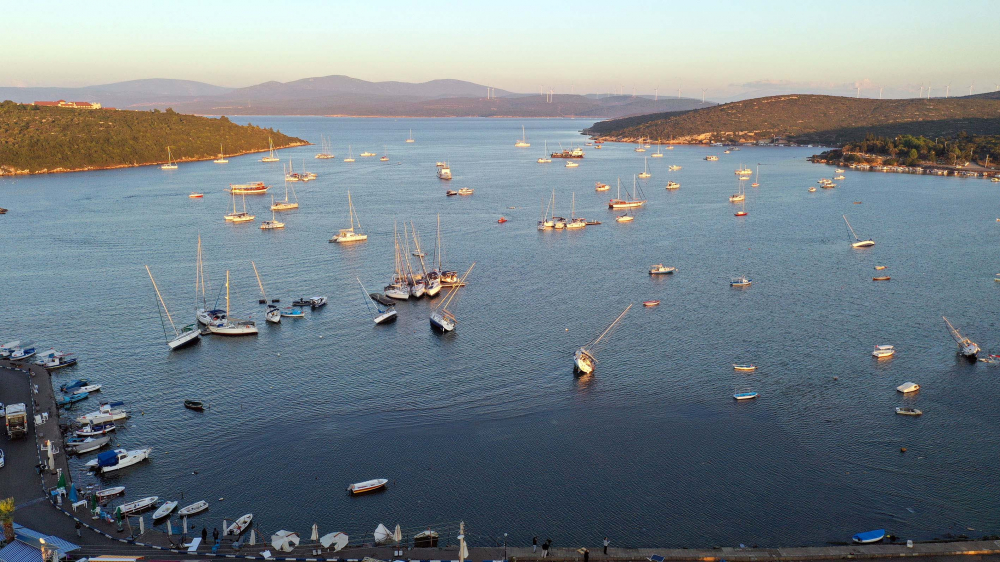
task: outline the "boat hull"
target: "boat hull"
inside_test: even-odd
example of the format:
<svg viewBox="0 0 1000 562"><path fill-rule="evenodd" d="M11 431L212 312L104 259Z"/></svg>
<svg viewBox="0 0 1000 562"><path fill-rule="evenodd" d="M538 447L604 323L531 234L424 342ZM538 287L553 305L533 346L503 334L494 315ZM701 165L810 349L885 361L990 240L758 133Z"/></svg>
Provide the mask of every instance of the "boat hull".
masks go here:
<svg viewBox="0 0 1000 562"><path fill-rule="evenodd" d="M200 338L200 331L193 329L181 333L181 335L170 341L168 345L171 350L175 350L190 346L198 342Z"/></svg>
<svg viewBox="0 0 1000 562"><path fill-rule="evenodd" d="M454 331L456 324L454 321L437 312L433 312L430 316L429 320L431 328L442 333Z"/></svg>

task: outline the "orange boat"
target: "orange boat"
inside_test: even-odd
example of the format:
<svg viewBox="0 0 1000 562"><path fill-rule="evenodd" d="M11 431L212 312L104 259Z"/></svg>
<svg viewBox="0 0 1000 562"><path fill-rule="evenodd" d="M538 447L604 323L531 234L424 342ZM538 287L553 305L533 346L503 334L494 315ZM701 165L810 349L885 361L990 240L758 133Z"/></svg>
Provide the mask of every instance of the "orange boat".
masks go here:
<svg viewBox="0 0 1000 562"><path fill-rule="evenodd" d="M747 216L748 214L747 212L743 211L739 211L734 214L734 216L738 217Z"/></svg>
<svg viewBox="0 0 1000 562"><path fill-rule="evenodd" d="M194 193L194 192L189 195L189 198L203 198L205 194L201 193Z"/></svg>
<svg viewBox="0 0 1000 562"><path fill-rule="evenodd" d="M648 307L652 307L657 306L659 305L661 301L659 300L649 300L643 302L644 306Z"/></svg>
<svg viewBox="0 0 1000 562"><path fill-rule="evenodd" d="M502 224L509 221L505 217L501 216L498 220L497 222L500 224Z"/></svg>

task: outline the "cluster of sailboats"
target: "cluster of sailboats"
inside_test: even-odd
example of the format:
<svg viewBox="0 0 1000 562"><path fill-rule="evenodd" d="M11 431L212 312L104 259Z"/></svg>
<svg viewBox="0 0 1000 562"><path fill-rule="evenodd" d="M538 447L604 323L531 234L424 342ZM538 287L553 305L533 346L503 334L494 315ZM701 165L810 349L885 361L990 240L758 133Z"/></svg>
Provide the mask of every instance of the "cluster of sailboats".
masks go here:
<svg viewBox="0 0 1000 562"><path fill-rule="evenodd" d="M589 225L600 225L601 221L587 221L584 217L575 217L575 192L572 194L571 217L568 219L554 215L555 203L555 191L553 190L550 202L543 212L542 218L538 222L538 230L560 230L565 229L570 230L583 228Z"/></svg>

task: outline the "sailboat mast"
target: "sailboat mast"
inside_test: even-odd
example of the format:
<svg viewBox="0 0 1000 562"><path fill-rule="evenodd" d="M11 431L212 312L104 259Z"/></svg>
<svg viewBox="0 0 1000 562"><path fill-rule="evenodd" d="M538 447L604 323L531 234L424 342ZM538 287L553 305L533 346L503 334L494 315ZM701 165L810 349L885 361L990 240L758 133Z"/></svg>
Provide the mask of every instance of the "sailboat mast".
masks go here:
<svg viewBox="0 0 1000 562"><path fill-rule="evenodd" d="M848 220L844 214L843 217L852 235L855 239L856 241L860 241L850 224Z"/></svg>
<svg viewBox="0 0 1000 562"><path fill-rule="evenodd" d="M229 317L230 308L229 281L229 270L227 270L226 275L226 310L227 320Z"/></svg>
<svg viewBox="0 0 1000 562"><path fill-rule="evenodd" d="M359 277L356 277L362 290L363 296L366 306L366 308L371 315L371 309L370 300L371 300L364 286ZM376 316L372 313L373 318Z"/></svg>
<svg viewBox="0 0 1000 562"><path fill-rule="evenodd" d="M415 227L411 220L411 233L413 237L416 250L424 280L428 279L427 278L427 272L425 266L423 257L423 253L420 247Z"/></svg>
<svg viewBox="0 0 1000 562"><path fill-rule="evenodd" d="M595 339L589 344L583 347L588 349L593 347L609 334L611 330L615 327L630 309L633 305L631 303L596 339Z"/></svg>
<svg viewBox="0 0 1000 562"><path fill-rule="evenodd" d="M446 309L451 303L457 294L460 287L463 286L467 277L477 263L475 261L461 278L458 283L453 286L446 298L441 304L439 308L444 312L450 312Z"/></svg>
<svg viewBox="0 0 1000 562"><path fill-rule="evenodd" d="M440 224L440 216L438 213L437 218L437 236L435 252L436 264L436 269L441 272L441 247Z"/></svg>
<svg viewBox="0 0 1000 562"><path fill-rule="evenodd" d="M147 265L145 266L154 287L154 289L171 325L176 337L180 335L177 331L171 316L164 301L163 300L153 277Z"/></svg>
<svg viewBox="0 0 1000 562"><path fill-rule="evenodd" d="M265 301L267 300L266 293L263 286L257 269L254 262L255 261L251 261L260 290Z"/></svg>

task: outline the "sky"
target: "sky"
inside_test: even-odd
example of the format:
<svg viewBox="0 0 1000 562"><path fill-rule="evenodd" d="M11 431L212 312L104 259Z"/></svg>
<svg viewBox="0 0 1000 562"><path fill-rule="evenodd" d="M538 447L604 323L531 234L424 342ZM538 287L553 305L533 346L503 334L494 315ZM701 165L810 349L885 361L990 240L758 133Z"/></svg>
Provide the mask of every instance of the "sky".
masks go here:
<svg viewBox="0 0 1000 562"><path fill-rule="evenodd" d="M950 84L953 94L992 91L1000 81L1000 0L904 1L687 1L655 0L455 2L379 0L375 2L216 0L157 2L102 2L89 7L76 2L48 1L41 4L4 0L4 53L0 58L0 86L82 86L145 78L176 78L232 87L337 74L373 81L393 80L417 82L441 78L462 79L515 92L604 93L620 88L624 93L675 95L680 87L684 96L721 99L750 91L772 88L850 94L860 84L865 96L908 97L930 85L937 96Z"/></svg>

